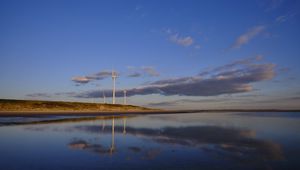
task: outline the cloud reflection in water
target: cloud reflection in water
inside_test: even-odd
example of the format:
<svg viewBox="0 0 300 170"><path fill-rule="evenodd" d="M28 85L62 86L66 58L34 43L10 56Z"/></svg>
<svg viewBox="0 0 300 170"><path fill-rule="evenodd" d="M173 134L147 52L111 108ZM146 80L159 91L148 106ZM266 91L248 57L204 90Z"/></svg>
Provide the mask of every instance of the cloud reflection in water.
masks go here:
<svg viewBox="0 0 300 170"><path fill-rule="evenodd" d="M251 161L252 163L273 160L283 160L283 155L282 150L280 145L269 141L255 138L255 131L221 127L215 126L191 126L187 127L167 127L160 129L142 128L126 127L127 134L138 138L148 139L162 145L177 145L186 146L198 149L205 152L214 152L221 156L225 156L229 158L244 162ZM91 133L98 133L102 131L101 126L88 125L86 126L76 126L75 129ZM86 143L78 144L73 142L72 144L76 146L82 146L84 150L95 150L95 145ZM134 153L138 153L142 152L143 148L134 146L127 148ZM122 133L122 126L116 126L115 129L116 133ZM111 129L107 127L103 133L110 133ZM153 155L157 155L161 152L157 152Z"/></svg>

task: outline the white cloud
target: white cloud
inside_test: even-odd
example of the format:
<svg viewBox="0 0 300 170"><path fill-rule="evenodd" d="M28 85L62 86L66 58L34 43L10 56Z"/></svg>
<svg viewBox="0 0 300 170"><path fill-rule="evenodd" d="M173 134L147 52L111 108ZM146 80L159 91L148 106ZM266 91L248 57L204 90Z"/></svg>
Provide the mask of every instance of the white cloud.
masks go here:
<svg viewBox="0 0 300 170"><path fill-rule="evenodd" d="M140 77L145 76L156 77L160 76L160 73L152 66L146 66L138 67L128 66L129 74L126 76L131 77Z"/></svg>
<svg viewBox="0 0 300 170"><path fill-rule="evenodd" d="M253 27L243 34L238 37L235 41L231 47L232 48L240 48L241 46L246 44L252 39L256 36L263 32L265 30L265 26L261 25L260 25Z"/></svg>
<svg viewBox="0 0 300 170"><path fill-rule="evenodd" d="M105 78L110 77L112 73L110 72L112 71L100 71L100 72L93 74L85 76L76 76L71 79L73 82L81 84L85 84L91 82L89 81L97 80L101 80Z"/></svg>
<svg viewBox="0 0 300 170"><path fill-rule="evenodd" d="M156 71L154 67L150 66L144 66L143 68L142 66L142 70L148 75L151 76L156 77L160 75L158 71Z"/></svg>
<svg viewBox="0 0 300 170"><path fill-rule="evenodd" d="M72 81L73 81L77 83L85 84L86 83L90 82L91 80L86 77L78 76L74 77L73 76Z"/></svg>
<svg viewBox="0 0 300 170"><path fill-rule="evenodd" d="M265 12L269 12L273 10L277 9L282 5L283 1L284 0L266 0L265 2L266 4L265 5L266 7Z"/></svg>
<svg viewBox="0 0 300 170"><path fill-rule="evenodd" d="M196 49L201 49L201 45L198 44L193 47Z"/></svg>
<svg viewBox="0 0 300 170"><path fill-rule="evenodd" d="M188 36L182 37L177 34L174 34L170 36L169 39L170 41L177 44L182 46L187 47L193 44L194 42L193 38L190 36Z"/></svg>
<svg viewBox="0 0 300 170"><path fill-rule="evenodd" d="M275 21L278 23L282 23L285 22L296 15L296 13L289 13L285 15L278 16Z"/></svg>

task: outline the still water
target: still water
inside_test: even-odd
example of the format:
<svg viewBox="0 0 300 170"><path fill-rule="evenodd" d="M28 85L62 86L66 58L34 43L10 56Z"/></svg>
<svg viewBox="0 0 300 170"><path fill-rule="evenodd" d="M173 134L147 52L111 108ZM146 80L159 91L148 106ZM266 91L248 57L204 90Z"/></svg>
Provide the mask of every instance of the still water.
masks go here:
<svg viewBox="0 0 300 170"><path fill-rule="evenodd" d="M81 170L90 169L212 169L300 169L300 113L194 113L188 114L135 115L116 116L78 117L59 117L55 116L43 117L0 117L0 169L6 170L21 169L28 169L32 170L41 169L77 169Z"/></svg>

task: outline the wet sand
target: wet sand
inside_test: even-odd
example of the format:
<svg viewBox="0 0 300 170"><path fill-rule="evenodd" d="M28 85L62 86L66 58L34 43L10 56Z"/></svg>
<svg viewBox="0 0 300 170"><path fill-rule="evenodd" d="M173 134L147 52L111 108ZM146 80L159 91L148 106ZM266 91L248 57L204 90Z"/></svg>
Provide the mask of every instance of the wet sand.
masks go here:
<svg viewBox="0 0 300 170"><path fill-rule="evenodd" d="M133 111L82 111L0 111L0 117L13 117L34 116L93 116L118 115L139 114L171 114L190 113L208 113L229 112L300 112L300 110L290 110L286 109L286 110L271 109L257 110L259 109L253 110L233 109L228 109L226 110L153 110Z"/></svg>

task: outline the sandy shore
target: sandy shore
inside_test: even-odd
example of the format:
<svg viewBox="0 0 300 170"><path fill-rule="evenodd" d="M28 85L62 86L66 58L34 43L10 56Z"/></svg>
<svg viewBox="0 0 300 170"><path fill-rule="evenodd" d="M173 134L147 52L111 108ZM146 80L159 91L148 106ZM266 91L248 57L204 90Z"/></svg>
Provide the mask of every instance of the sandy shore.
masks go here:
<svg viewBox="0 0 300 170"><path fill-rule="evenodd" d="M152 110L132 111L81 111L0 111L0 117L13 117L34 116L96 116L113 115L117 115L138 114L171 114L190 113L208 113L229 112L299 112L300 114L300 110L279 110L275 109L261 110L240 110L235 109L229 110L230 109L226 110Z"/></svg>
<svg viewBox="0 0 300 170"><path fill-rule="evenodd" d="M98 111L100 112L92 111L20 111L0 111L0 117L7 117L12 116L10 117L27 116L53 116L91 116L115 115L134 114L162 114L181 113L180 111L170 111L162 110L164 111L154 110L147 110L143 111ZM182 113L186 113L187 112L182 112Z"/></svg>

